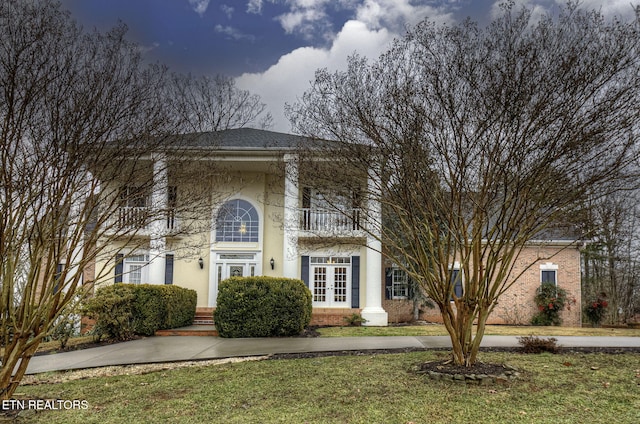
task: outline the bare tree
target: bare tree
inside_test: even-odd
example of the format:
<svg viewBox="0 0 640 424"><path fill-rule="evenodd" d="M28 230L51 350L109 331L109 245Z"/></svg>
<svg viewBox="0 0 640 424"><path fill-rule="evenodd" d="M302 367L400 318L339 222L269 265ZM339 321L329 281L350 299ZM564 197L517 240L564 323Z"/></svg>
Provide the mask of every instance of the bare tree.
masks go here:
<svg viewBox="0 0 640 424"><path fill-rule="evenodd" d="M407 271L438 306L452 342L455 363L469 366L475 363L487 320L498 300L523 271L514 271L514 264L529 241L551 239L554 232L571 230L569 219L584 197L598 198L629 183L631 166L638 158L640 96L639 22L606 21L598 12L581 11L572 3L556 17L549 15L534 21L530 9L514 10L513 4L503 6L504 13L484 29L469 21L451 27L421 22L373 64L357 56L350 58L347 70L333 73L319 69L311 87L298 102L286 110L298 133L335 142L315 144L313 154L332 158L309 172L330 185L337 168L368 177L368 190L362 196L380 202L383 214L361 212L364 229L382 241L385 255ZM299 168L315 166L311 159ZM463 291L454 290L461 281ZM308 156L301 150L301 161Z"/></svg>
<svg viewBox="0 0 640 424"><path fill-rule="evenodd" d="M272 124L272 115L266 111L266 105L261 102L260 96L251 93L247 90L238 89L235 84L235 80L230 77L221 75L196 77L191 75L173 74L168 89L168 97L177 114L184 123L183 130L192 132L215 131L252 126L267 130Z"/></svg>
<svg viewBox="0 0 640 424"><path fill-rule="evenodd" d="M24 375L30 359L60 313L99 276L82 274L102 254L115 254L105 251L115 239L135 247L137 230L166 217L166 210L158 210L137 220L125 219L117 214L122 204L136 198L136 193L123 191L120 187L151 187L154 179L167 170L149 168L150 155L165 151L165 135L174 132L176 127L161 95L166 77L164 68L144 66L137 46L125 41L126 28L119 26L105 34L83 32L56 3L48 0L19 2L4 0L0 2L0 174L0 347L2 351L0 375L0 399L9 399ZM150 170L145 175L132 171L141 167Z"/></svg>
<svg viewBox="0 0 640 424"><path fill-rule="evenodd" d="M589 235L590 242L583 254L583 295L586 301L593 301L602 293L606 294L609 305L608 310L608 322L616 324L632 319L639 304L638 291L640 284L637 270L639 265L638 258L639 243L638 224L639 215L637 193L632 192L614 193L588 205L584 224Z"/></svg>

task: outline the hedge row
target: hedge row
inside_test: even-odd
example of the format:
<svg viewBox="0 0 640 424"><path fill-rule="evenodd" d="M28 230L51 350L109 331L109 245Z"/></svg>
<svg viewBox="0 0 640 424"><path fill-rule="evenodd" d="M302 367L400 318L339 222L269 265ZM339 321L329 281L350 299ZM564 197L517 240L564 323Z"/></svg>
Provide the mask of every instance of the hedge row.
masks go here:
<svg viewBox="0 0 640 424"><path fill-rule="evenodd" d="M312 305L312 298L309 290L302 281L291 279L259 276L261 277L233 277L221 282L219 286L216 309L213 314L216 327L221 337L268 337L291 336L300 334L309 323L311 319Z"/></svg>
<svg viewBox="0 0 640 424"><path fill-rule="evenodd" d="M196 291L172 285L124 284L119 284L98 288L95 296L88 301L85 307L85 314L96 321L94 332L98 338L105 337L121 340L129 339L134 335L153 335L157 330L192 325L195 315L197 296Z"/></svg>

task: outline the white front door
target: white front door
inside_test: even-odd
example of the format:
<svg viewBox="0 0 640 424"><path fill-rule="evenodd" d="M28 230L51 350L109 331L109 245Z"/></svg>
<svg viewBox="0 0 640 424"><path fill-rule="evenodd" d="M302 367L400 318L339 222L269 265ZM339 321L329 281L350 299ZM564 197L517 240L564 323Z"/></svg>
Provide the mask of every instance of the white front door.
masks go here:
<svg viewBox="0 0 640 424"><path fill-rule="evenodd" d="M321 265L312 265L310 270L311 284L311 289L313 297L313 307L323 307L346 308L350 307L350 297L351 285L350 266L342 264L335 265L331 264L325 264Z"/></svg>
<svg viewBox="0 0 640 424"><path fill-rule="evenodd" d="M219 283L224 280L231 277L243 277L261 275L261 269L259 266L260 255L255 253L217 253L215 256L215 261L213 265L213 275L211 279L212 284L210 287L210 306L216 306L217 302L217 295Z"/></svg>

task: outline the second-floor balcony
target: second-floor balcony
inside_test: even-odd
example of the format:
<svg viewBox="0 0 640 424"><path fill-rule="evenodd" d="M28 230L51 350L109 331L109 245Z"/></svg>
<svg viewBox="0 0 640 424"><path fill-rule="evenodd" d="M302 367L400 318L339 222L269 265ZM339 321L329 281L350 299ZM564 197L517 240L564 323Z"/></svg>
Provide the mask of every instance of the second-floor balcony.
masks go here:
<svg viewBox="0 0 640 424"><path fill-rule="evenodd" d="M155 213L148 207L137 207L123 206L118 208L116 220L113 227L119 230L136 230L143 234L148 234L152 231L152 222L162 222L161 231L171 233L179 230L178 222L175 209L168 209L161 214Z"/></svg>
<svg viewBox="0 0 640 424"><path fill-rule="evenodd" d="M300 230L307 232L326 236L339 235L351 235L361 230L360 221L360 209L351 209L344 211L335 211L307 208L303 208L299 210L300 226Z"/></svg>

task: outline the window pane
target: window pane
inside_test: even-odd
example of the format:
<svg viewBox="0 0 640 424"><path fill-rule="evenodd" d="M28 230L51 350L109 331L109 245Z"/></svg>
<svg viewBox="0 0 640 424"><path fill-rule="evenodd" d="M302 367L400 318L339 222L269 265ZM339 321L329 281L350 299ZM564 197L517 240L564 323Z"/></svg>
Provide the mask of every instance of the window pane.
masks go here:
<svg viewBox="0 0 640 424"><path fill-rule="evenodd" d="M398 269L394 269L392 276L392 298L406 298L408 295L408 283L407 275L405 271Z"/></svg>
<svg viewBox="0 0 640 424"><path fill-rule="evenodd" d="M129 277L128 279L130 284L140 284L142 279L142 266L140 265L130 265L129 268Z"/></svg>
<svg viewBox="0 0 640 424"><path fill-rule="evenodd" d="M248 201L237 199L225 203L221 208L218 214L216 222L216 241L229 242L259 242L259 219L257 211Z"/></svg>
<svg viewBox="0 0 640 424"><path fill-rule="evenodd" d="M541 273L541 283L549 283L556 284L556 271L554 270L542 270Z"/></svg>

